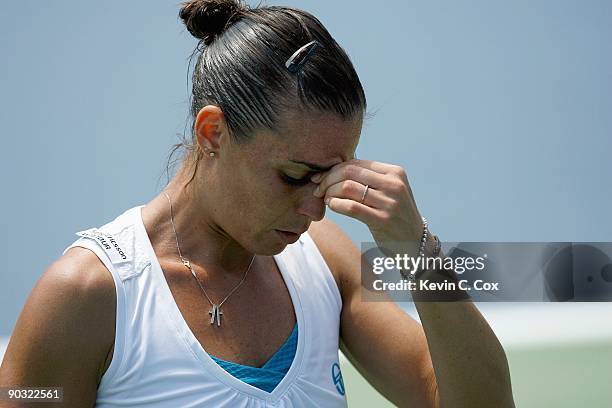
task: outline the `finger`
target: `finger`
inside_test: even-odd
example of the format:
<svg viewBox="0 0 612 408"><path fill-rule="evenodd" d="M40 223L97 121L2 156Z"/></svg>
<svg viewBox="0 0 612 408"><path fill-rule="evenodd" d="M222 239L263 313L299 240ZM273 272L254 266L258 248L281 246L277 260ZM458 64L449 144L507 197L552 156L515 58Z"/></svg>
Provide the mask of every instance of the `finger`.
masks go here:
<svg viewBox="0 0 612 408"><path fill-rule="evenodd" d="M393 204L393 200L378 190L369 185L366 192L366 186L353 180L345 180L332 185L325 191L325 199L332 197L350 199L370 207L381 209L389 209Z"/></svg>
<svg viewBox="0 0 612 408"><path fill-rule="evenodd" d="M396 166L384 163L374 161L358 159L353 159L348 161L342 162L334 166L332 169L340 169L344 167L353 165L367 169L375 172L381 174L387 174L393 171ZM314 182L319 182L328 172L315 174L310 180Z"/></svg>
<svg viewBox="0 0 612 408"><path fill-rule="evenodd" d="M327 201L327 207L336 212L356 219L368 225L376 225L378 220L384 217L383 211L362 204L353 200L334 197L330 197Z"/></svg>
<svg viewBox="0 0 612 408"><path fill-rule="evenodd" d="M372 188L379 189L385 184L385 175L379 173L366 168L352 165L350 166L334 167L326 173L320 181L318 188L314 190L313 194L318 197L324 197L326 190L332 185L347 180L353 180L363 185L368 185Z"/></svg>
<svg viewBox="0 0 612 408"><path fill-rule="evenodd" d="M387 174L396 171L399 166L394 165L375 161L360 159L355 159L343 162L338 165L349 165L353 164L376 172L382 174Z"/></svg>

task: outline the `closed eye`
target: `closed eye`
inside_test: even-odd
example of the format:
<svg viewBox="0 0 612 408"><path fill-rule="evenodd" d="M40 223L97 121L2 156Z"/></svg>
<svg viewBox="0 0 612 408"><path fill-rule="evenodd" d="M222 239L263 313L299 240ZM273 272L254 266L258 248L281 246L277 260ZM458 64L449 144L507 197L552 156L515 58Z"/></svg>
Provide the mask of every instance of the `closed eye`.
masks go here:
<svg viewBox="0 0 612 408"><path fill-rule="evenodd" d="M280 173L282 178L287 184L295 186L301 186L309 183L312 176L311 172L304 177L299 179L297 179L289 176L283 173Z"/></svg>

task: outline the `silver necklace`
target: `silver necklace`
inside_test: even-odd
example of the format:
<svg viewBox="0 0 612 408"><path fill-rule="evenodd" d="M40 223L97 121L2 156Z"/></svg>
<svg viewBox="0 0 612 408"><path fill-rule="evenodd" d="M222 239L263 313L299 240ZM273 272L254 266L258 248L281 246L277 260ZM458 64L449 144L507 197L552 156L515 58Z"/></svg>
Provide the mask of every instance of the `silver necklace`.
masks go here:
<svg viewBox="0 0 612 408"><path fill-rule="evenodd" d="M179 241L173 218L173 209L171 200L168 194L165 191L164 194L167 198L170 206L170 216L171 222L175 236L178 253L180 259L183 264L191 273L196 280L201 290L210 304L212 306L208 313L211 315L210 324L214 324L216 321L217 327L221 327L221 317L223 314L220 308L238 288L243 284L246 279L247 275L250 270L255 257L254 255L250 262L248 267L245 272L243 277L239 283L235 286L221 302L215 304L209 297L187 258L183 257L180 248Z"/></svg>

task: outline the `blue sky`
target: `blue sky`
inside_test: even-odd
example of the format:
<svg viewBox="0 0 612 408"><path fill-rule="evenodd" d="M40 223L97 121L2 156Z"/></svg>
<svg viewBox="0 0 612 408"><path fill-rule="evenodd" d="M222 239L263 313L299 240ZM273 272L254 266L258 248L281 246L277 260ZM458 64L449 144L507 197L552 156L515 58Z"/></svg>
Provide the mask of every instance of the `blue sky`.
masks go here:
<svg viewBox="0 0 612 408"><path fill-rule="evenodd" d="M446 241L612 241L612 221L609 212L612 195L609 164L612 145L612 3L604 1L384 1L373 3L311 0L277 3L303 8L318 16L353 59L375 116L363 128L358 157L402 165L407 170L419 209L429 220L431 229ZM196 43L177 18L178 1L103 1L0 2L0 119L3 159L0 163L3 191L0 243L5 264L0 292L4 307L0 314L0 334L10 332L30 290L42 272L73 240L75 231L105 223L129 207L147 202L163 185L166 155L188 120L187 58ZM357 242L369 240L367 228L355 221L328 212Z"/></svg>

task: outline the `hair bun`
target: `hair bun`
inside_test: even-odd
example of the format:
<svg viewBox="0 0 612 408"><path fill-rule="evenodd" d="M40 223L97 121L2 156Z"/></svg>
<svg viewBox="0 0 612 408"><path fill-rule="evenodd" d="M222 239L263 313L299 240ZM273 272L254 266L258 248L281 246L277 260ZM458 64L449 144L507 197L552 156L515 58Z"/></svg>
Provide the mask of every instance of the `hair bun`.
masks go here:
<svg viewBox="0 0 612 408"><path fill-rule="evenodd" d="M239 19L246 8L240 4L238 0L191 0L183 3L180 11L179 16L183 21L188 31L195 37L202 40L207 46L232 23Z"/></svg>

